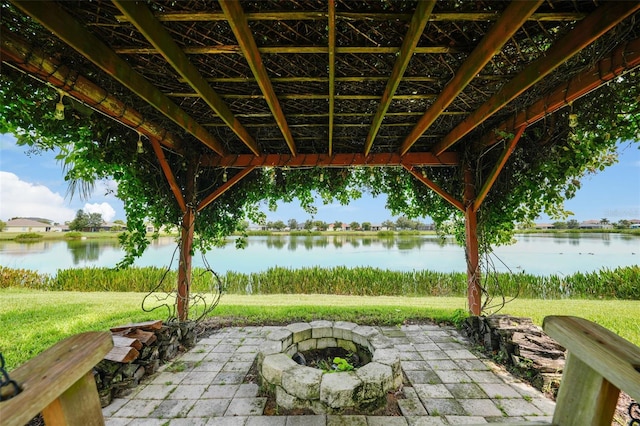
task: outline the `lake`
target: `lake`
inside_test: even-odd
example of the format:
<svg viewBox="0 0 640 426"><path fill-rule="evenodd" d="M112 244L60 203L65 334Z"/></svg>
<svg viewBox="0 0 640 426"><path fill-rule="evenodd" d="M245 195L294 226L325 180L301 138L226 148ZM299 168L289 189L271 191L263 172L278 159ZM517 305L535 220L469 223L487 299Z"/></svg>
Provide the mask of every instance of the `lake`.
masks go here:
<svg viewBox="0 0 640 426"><path fill-rule="evenodd" d="M463 248L450 239L443 241L437 236L429 235L383 238L345 235L327 236L251 236L245 249L236 249L233 241L208 253L205 259L218 274L228 271L257 272L276 266L295 268L307 267L366 266L402 271L422 269L444 272L462 272L466 270ZM640 260L640 236L624 234L586 234L525 234L516 236L517 244L497 248L490 261L498 272L524 272L537 275L563 275L638 264ZM110 240L42 241L30 243L18 243L10 241L0 241L0 265L12 268L24 268L54 275L58 269L93 267L114 267L121 259L123 254L116 239ZM176 243L172 237L165 237L153 242L142 257L136 261L135 266L169 267L173 257L172 269L177 269ZM194 266L204 266L201 253L194 255Z"/></svg>

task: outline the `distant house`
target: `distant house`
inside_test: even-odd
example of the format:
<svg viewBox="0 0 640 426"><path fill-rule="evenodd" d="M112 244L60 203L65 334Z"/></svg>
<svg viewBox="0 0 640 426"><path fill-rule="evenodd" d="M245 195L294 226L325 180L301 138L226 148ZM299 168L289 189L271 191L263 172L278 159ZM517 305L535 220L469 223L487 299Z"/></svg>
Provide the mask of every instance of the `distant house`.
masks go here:
<svg viewBox="0 0 640 426"><path fill-rule="evenodd" d="M24 219L20 218L18 219L13 219L6 222L5 231L8 232L50 232L52 229L52 225L47 223L39 222L34 220L28 219Z"/></svg>
<svg viewBox="0 0 640 426"><path fill-rule="evenodd" d="M614 225L608 224L604 224L597 220L588 220L580 223L579 228L582 229L612 229Z"/></svg>
<svg viewBox="0 0 640 426"><path fill-rule="evenodd" d="M535 229L546 230L550 229L554 229L554 225L549 223L542 223L538 224L535 224Z"/></svg>
<svg viewBox="0 0 640 426"><path fill-rule="evenodd" d="M371 227L371 231L387 231L388 229L389 228L380 224L372 224Z"/></svg>

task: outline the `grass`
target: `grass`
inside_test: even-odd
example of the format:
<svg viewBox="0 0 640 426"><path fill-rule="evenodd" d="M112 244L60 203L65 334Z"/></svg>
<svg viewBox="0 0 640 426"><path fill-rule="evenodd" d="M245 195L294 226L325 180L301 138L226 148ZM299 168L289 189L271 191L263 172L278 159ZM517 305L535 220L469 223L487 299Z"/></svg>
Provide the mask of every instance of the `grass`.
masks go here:
<svg viewBox="0 0 640 426"><path fill-rule="evenodd" d="M53 292L19 289L0 289L0 348L11 370L67 336L90 330L107 330L111 327L132 322L164 318L156 312L146 313L139 309L144 293L100 292ZM460 317L460 309L465 307L465 299L458 297L425 297L302 295L262 295L258 296L224 295L220 304L213 313L217 319L225 319L236 325L282 323L320 319L352 321L362 324L399 325L408 320L429 320L449 322ZM640 324L637 320L638 301L552 300L517 299L504 310L513 315L531 317L538 325L546 315L574 315L590 319L619 334L635 344L640 346Z"/></svg>

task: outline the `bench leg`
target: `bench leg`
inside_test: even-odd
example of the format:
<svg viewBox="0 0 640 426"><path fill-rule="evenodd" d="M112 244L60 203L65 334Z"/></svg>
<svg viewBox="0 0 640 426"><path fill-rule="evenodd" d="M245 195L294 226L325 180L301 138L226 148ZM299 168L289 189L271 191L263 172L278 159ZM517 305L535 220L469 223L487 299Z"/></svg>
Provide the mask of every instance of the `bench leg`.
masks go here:
<svg viewBox="0 0 640 426"><path fill-rule="evenodd" d="M566 426L600 426L611 425L620 391L584 362L568 352L560 388L558 394L553 420L553 425Z"/></svg>
<svg viewBox="0 0 640 426"><path fill-rule="evenodd" d="M46 426L104 426L104 420L96 384L92 371L90 371L63 393L42 411L44 421Z"/></svg>

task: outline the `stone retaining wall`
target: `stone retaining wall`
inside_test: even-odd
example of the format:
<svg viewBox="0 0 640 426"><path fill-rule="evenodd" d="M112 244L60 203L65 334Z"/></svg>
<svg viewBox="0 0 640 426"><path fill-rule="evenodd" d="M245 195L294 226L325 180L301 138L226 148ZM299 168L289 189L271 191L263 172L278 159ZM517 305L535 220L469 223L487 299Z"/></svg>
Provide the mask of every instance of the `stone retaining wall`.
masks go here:
<svg viewBox="0 0 640 426"><path fill-rule="evenodd" d="M174 358L181 352L194 346L196 341L195 323L191 322L164 324L158 329L153 331L157 338L151 343L142 347L138 357L133 361L126 363L117 362L104 359L93 369L102 407L109 405L113 399L126 394L133 388L137 386L142 378L156 372L159 366Z"/></svg>
<svg viewBox="0 0 640 426"><path fill-rule="evenodd" d="M544 333L542 329L534 324L530 318L515 317L507 315L494 315L487 317L469 316L463 325L463 331L474 343L482 345L486 351L492 354L500 362L508 366L541 391L555 396L560 382L565 361L565 349Z"/></svg>

